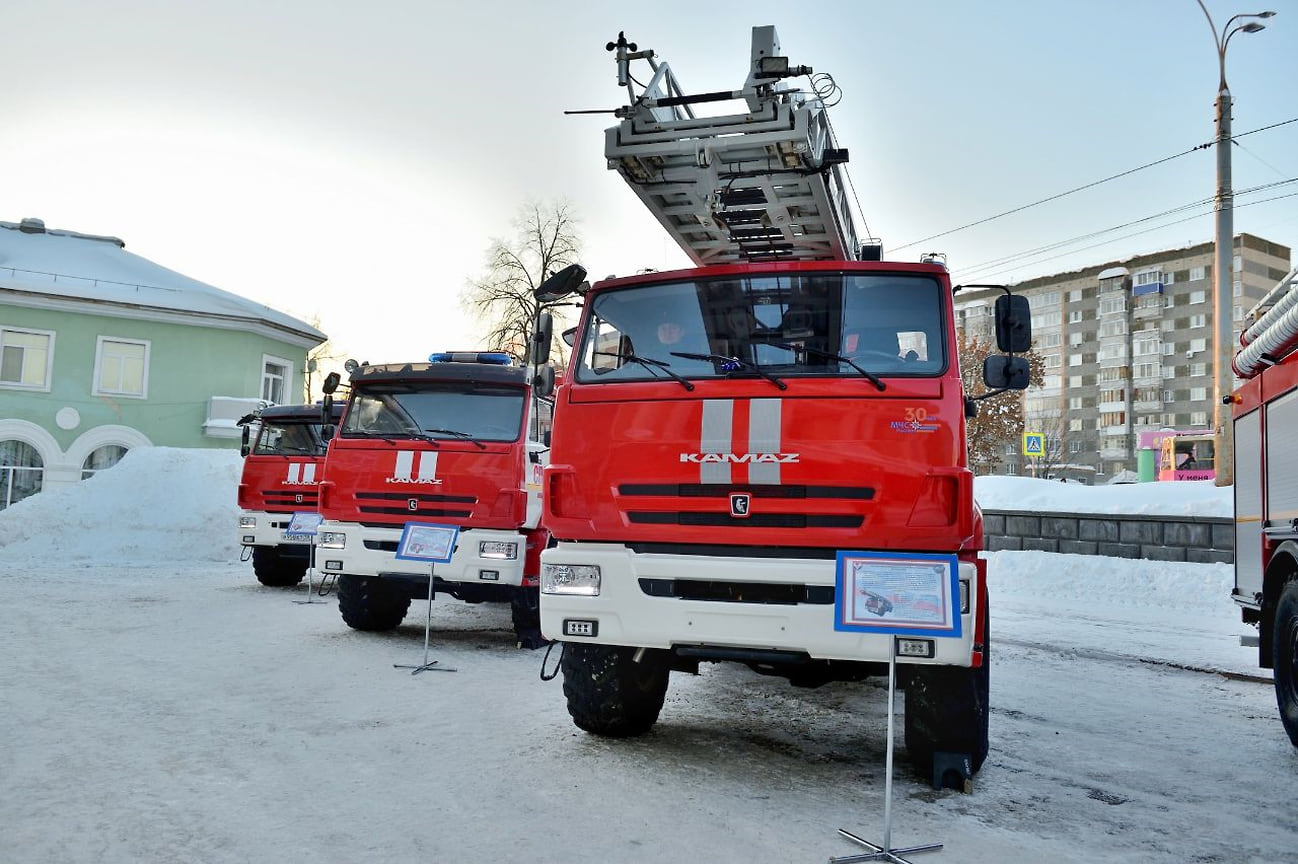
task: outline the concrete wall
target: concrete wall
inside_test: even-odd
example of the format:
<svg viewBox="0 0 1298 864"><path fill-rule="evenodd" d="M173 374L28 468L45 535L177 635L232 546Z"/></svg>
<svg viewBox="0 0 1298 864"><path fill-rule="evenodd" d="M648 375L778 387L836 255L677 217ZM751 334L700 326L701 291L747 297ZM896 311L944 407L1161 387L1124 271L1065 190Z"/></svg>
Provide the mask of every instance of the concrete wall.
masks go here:
<svg viewBox="0 0 1298 864"><path fill-rule="evenodd" d="M998 510L983 510L986 550L1028 550L1202 563L1233 563L1234 524L1231 518L1178 517L1047 512L1035 513Z"/></svg>

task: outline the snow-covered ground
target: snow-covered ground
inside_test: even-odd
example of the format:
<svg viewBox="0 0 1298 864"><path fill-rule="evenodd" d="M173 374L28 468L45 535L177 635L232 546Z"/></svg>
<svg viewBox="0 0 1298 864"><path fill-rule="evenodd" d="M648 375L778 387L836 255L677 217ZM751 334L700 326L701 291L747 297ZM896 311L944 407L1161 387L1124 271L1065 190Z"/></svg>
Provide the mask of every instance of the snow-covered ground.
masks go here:
<svg viewBox="0 0 1298 864"><path fill-rule="evenodd" d="M423 610L391 634L363 634L343 625L331 595L305 605L306 589L261 588L237 555L234 496L240 460L234 452L135 449L116 467L72 488L44 492L0 513L0 862L61 862L810 862L861 851L835 834L840 826L878 842L883 829L886 681L801 690L725 665L674 677L659 725L640 740L608 741L579 732L566 715L559 681L540 681L542 653L515 649L507 609L439 599L434 605L432 656L457 672L413 675L392 666L423 659ZM1230 567L1001 551L988 556L993 599L992 750L971 795L933 789L910 774L899 742L893 801L892 845L945 842L918 862L1286 862L1298 859L1298 812L1292 804L1298 757L1278 723L1272 689L1237 636L1246 632L1230 599ZM1230 493L1202 483L1101 488L1010 478L983 478L976 485L983 506L1068 511L1230 515Z"/></svg>

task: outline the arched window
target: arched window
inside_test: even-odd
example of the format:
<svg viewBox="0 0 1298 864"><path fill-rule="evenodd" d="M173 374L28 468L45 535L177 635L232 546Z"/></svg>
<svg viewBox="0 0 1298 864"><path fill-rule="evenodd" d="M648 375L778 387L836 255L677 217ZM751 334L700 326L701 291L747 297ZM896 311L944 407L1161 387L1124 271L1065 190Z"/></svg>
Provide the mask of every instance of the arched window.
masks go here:
<svg viewBox="0 0 1298 864"><path fill-rule="evenodd" d="M101 470L112 467L128 452L128 448L118 445L106 445L96 448L85 460L82 467L82 480L86 479Z"/></svg>
<svg viewBox="0 0 1298 864"><path fill-rule="evenodd" d="M43 462L37 450L29 444L23 441L11 439L0 441L0 510L40 491L42 487L43 475Z"/></svg>

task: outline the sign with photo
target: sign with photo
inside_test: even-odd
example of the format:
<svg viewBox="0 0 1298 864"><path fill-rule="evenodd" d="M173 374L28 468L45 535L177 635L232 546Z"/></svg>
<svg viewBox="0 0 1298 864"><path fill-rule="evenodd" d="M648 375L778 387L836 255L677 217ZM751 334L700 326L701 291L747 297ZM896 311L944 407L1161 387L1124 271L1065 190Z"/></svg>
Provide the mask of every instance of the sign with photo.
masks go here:
<svg viewBox="0 0 1298 864"><path fill-rule="evenodd" d="M406 560L415 560L433 563L449 563L455 548L459 527L426 523L410 522L405 524L396 552L396 558Z"/></svg>
<svg viewBox="0 0 1298 864"><path fill-rule="evenodd" d="M836 562L835 630L940 637L960 637L958 562L956 555L839 551Z"/></svg>
<svg viewBox="0 0 1298 864"><path fill-rule="evenodd" d="M291 518L283 533L283 539L311 540L316 536L318 527L324 519L319 513L302 511L293 513Z"/></svg>

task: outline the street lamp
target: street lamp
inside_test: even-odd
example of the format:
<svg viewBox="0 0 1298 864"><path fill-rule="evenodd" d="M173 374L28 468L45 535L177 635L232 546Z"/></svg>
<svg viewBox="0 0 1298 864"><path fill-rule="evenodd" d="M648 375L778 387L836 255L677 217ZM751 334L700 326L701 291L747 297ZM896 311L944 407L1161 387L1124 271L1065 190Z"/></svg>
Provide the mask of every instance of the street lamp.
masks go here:
<svg viewBox="0 0 1298 864"><path fill-rule="evenodd" d="M1211 27L1218 54L1220 75L1216 109L1217 189L1215 201L1216 221L1214 281L1214 424L1216 436L1215 459L1216 485L1233 485L1233 439L1229 406L1225 402L1232 390L1233 310L1233 196L1231 176L1231 96L1226 82L1225 57L1229 41L1237 33L1255 33L1266 27L1257 20L1273 17L1276 13L1272 11L1238 14L1231 17L1219 32L1203 0L1197 0Z"/></svg>

